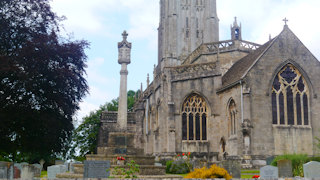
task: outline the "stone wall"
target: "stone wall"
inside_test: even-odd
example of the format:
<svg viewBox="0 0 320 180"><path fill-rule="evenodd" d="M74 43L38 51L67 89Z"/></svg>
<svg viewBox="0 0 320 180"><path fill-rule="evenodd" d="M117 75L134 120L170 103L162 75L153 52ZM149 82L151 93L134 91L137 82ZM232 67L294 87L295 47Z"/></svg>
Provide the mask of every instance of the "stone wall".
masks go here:
<svg viewBox="0 0 320 180"><path fill-rule="evenodd" d="M254 128L253 131L252 154L261 155L266 155L290 153L306 153L310 155L314 154L313 150L314 148L313 141L314 137L319 137L319 133L320 125L319 121L320 117L318 110L320 108L320 104L318 96L320 87L320 70L320 64L304 45L300 41L288 28L284 28L284 30L249 72L246 77L245 81L251 89L251 98L252 120ZM310 91L309 104L309 121L311 121L311 126L296 126L292 125L283 127L272 124L271 87L275 75L286 63L291 63L302 73L303 77L307 80Z"/></svg>

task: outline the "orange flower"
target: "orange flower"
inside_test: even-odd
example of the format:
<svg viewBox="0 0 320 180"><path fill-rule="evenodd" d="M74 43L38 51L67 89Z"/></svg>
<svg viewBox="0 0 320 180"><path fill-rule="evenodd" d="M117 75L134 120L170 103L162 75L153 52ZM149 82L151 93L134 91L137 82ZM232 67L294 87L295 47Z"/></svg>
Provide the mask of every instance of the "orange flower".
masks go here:
<svg viewBox="0 0 320 180"><path fill-rule="evenodd" d="M190 156L190 152L188 152L188 156Z"/></svg>

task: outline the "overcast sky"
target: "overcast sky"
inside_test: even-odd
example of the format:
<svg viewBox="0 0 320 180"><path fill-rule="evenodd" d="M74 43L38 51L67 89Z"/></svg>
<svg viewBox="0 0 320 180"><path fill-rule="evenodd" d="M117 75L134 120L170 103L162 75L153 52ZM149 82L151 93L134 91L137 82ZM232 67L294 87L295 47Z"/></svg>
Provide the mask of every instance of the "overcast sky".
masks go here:
<svg viewBox="0 0 320 180"><path fill-rule="evenodd" d="M121 34L123 30L127 30L129 34L128 41L132 42L131 64L128 65L128 90L139 90L141 81L145 89L148 72L152 81L153 66L157 61L157 29L159 22L159 0L53 0L51 3L53 10L60 16L64 15L68 18L63 22L65 30L75 39L84 39L89 41L91 45L87 52L88 58L87 79L90 89L90 93L81 104L81 109L77 115L77 119L80 120L91 111L98 109L103 104L117 97L119 93L120 66L117 62L117 42L122 40ZM280 33L284 24L282 20L286 17L289 21L288 26L316 57L320 60L320 53L319 48L320 40L319 19L317 15L320 9L320 0L217 0L217 4L218 16L220 20L220 40L225 40L230 39L230 25L234 20L235 15L242 26L242 39L262 44L268 40L269 34L273 37Z"/></svg>

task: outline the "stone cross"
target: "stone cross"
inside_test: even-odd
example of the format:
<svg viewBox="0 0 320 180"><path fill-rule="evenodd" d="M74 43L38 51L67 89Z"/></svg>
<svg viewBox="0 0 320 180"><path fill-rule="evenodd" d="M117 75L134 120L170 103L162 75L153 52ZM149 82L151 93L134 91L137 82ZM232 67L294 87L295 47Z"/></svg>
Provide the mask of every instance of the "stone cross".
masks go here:
<svg viewBox="0 0 320 180"><path fill-rule="evenodd" d="M282 20L286 23L285 24L286 26L288 21L290 21L286 18Z"/></svg>
<svg viewBox="0 0 320 180"><path fill-rule="evenodd" d="M122 42L119 42L118 45L119 54L118 59L118 63L121 64L120 79L119 103L118 110L117 123L120 129L120 131L126 131L127 129L127 74L128 76L127 65L131 63L130 57L131 47L131 43L127 42L127 38L128 34L125 30L122 34L123 38Z"/></svg>

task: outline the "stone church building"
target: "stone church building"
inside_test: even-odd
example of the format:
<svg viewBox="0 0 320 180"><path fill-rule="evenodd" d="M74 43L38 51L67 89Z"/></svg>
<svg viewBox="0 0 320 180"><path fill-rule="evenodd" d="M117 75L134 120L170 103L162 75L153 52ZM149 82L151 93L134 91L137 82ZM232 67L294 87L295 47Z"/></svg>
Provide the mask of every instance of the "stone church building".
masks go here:
<svg viewBox="0 0 320 180"><path fill-rule="evenodd" d="M315 137L320 137L320 97L320 63L291 30L286 23L280 34L262 45L242 39L242 30L236 19L231 26L231 40L219 41L219 21L216 9L216 0L160 0L160 22L158 30L159 53L157 65L154 69L153 79L141 93L134 107L134 112L128 114L128 127L127 131L135 134L134 145L143 149L145 154L163 157L167 157L183 152L191 152L196 156L208 158L211 162L230 157L237 157L250 160L264 160L270 156L288 153L304 153L310 155L316 154ZM98 153L102 153L108 142L108 132L115 127L111 124L117 121L115 112L107 112L102 115L98 149Z"/></svg>

